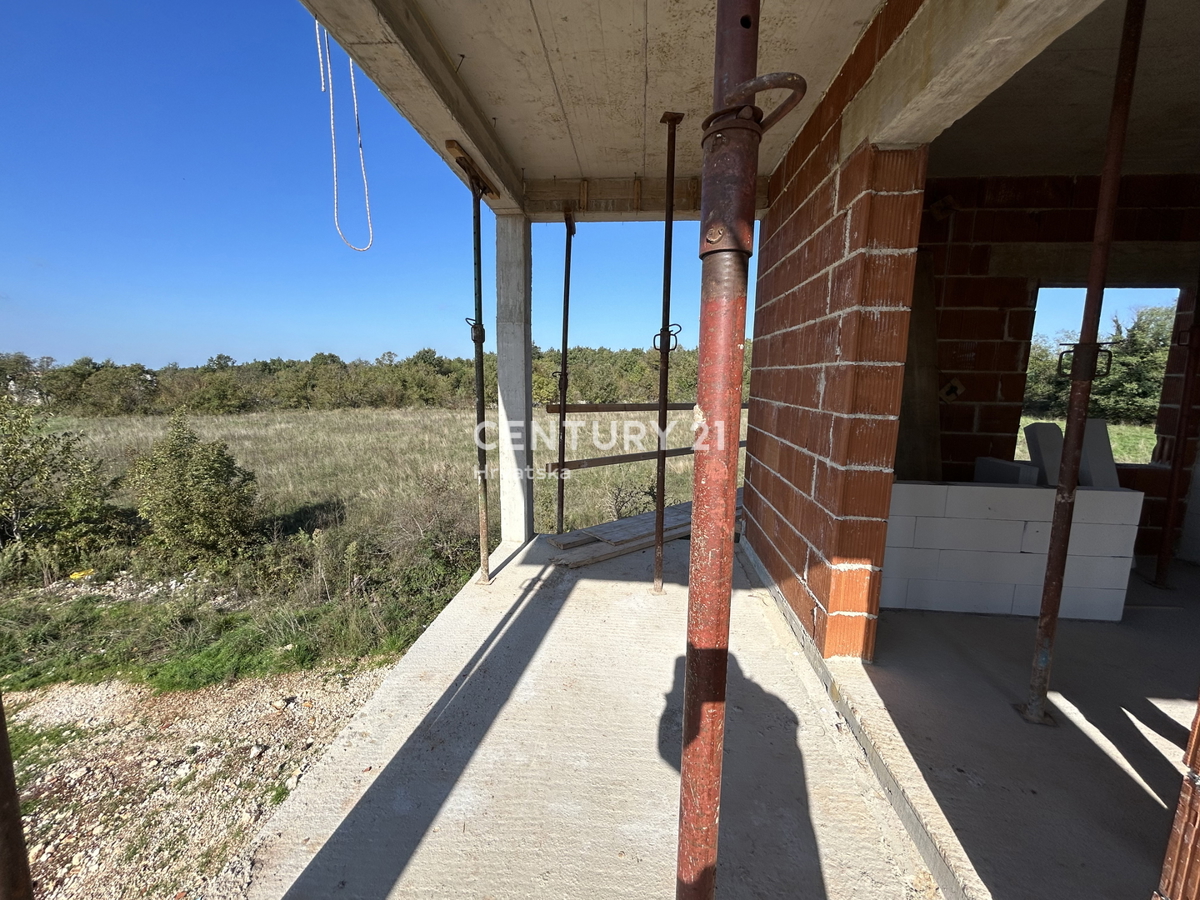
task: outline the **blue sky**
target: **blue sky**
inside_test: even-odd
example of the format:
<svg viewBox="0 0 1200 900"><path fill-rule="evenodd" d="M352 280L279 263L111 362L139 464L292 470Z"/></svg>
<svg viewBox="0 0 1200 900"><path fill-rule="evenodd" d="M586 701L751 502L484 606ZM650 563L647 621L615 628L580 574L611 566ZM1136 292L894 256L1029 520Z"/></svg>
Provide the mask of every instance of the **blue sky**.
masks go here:
<svg viewBox="0 0 1200 900"><path fill-rule="evenodd" d="M219 352L239 358L308 357L319 350L372 359L388 349L405 356L427 345L454 356L472 351L464 318L473 310L469 192L360 72L359 97L376 239L371 251L356 254L342 244L333 227L327 98L320 91L312 18L296 0L202 4L149 3L96 4L70 0L56 4L3 4L0 20L6 51L0 58L0 172L0 348L69 360L85 354L125 362L196 364ZM660 318L662 224L581 225L575 243L572 332L580 344L647 347ZM557 344L560 328L562 225L534 225L534 339L545 347ZM344 231L358 244L366 237L345 54L334 48ZM678 224L673 293L686 344L695 343L699 282L696 223ZM485 318L494 320L493 217L484 211ZM614 250L622 264L615 267L601 256Z"/></svg>
<svg viewBox="0 0 1200 900"><path fill-rule="evenodd" d="M428 345L449 356L472 351L464 319L472 310L470 199L466 189L360 72L359 95L376 239L369 253L357 253L344 246L333 228L327 98L320 91L312 19L296 0L197 5L138 2L99 4L68 0L57 4L9 3L0 8L0 32L8 37L0 62L0 172L0 348L68 361L83 355L126 362L197 364L220 352L237 358L308 357L319 351L369 359L389 350L405 356ZM584 224L576 237L572 303L572 343L616 347L648 346L659 319L662 224ZM547 348L559 342L563 226L534 225L534 340ZM344 231L358 243L365 235L345 54L334 48ZM696 222L677 224L673 287L675 320L684 325L683 344L695 346L699 285ZM1040 304L1037 331L1049 334L1077 326L1080 291ZM485 318L493 322L494 221L484 212ZM1161 301L1148 295L1121 306Z"/></svg>

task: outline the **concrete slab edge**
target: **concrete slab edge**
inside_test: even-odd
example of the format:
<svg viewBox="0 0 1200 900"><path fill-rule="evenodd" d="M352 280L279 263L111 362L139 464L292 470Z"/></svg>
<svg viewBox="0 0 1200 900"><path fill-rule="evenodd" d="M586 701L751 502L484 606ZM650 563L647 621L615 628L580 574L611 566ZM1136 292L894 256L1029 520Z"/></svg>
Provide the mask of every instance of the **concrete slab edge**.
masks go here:
<svg viewBox="0 0 1200 900"><path fill-rule="evenodd" d="M852 671L835 672L821 655L812 639L748 542L743 541L738 545L748 564L747 569L771 595L806 657L838 711L848 724L883 792L887 797L947 900L991 900L992 895L978 875L927 785L920 771L858 660L834 660L836 669L856 667L861 677L855 677Z"/></svg>

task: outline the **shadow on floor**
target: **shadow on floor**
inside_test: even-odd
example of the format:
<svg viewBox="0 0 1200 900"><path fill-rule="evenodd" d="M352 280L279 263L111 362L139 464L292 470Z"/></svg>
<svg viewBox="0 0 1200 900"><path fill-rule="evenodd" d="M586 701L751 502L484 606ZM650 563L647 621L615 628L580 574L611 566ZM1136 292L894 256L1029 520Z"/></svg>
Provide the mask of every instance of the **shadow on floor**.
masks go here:
<svg viewBox="0 0 1200 900"><path fill-rule="evenodd" d="M745 676L735 656L730 653L727 683L726 740L723 764L717 893L720 898L801 898L817 900L827 897L816 839L810 817L804 762L797 740L798 718L786 703ZM658 748L663 759L679 771L682 746L682 711L685 658L676 659L674 681L659 723Z"/></svg>
<svg viewBox="0 0 1200 900"><path fill-rule="evenodd" d="M880 617L876 661L866 669L933 793L981 878L997 900L1021 900L1034 896L1117 898L1148 896L1156 885L1182 777L1175 765L1183 753L1200 677L1200 569L1180 564L1171 592L1160 592L1133 576L1122 623L1060 621L1051 680L1051 709L1059 727L1029 726L1011 707L1026 698L1036 626L1034 619L909 611L886 611Z"/></svg>
<svg viewBox="0 0 1200 900"><path fill-rule="evenodd" d="M334 896L383 899L392 890L530 662L562 608L569 591L560 570L544 565L537 576L529 580L495 628L319 851L284 896L285 900L312 900Z"/></svg>

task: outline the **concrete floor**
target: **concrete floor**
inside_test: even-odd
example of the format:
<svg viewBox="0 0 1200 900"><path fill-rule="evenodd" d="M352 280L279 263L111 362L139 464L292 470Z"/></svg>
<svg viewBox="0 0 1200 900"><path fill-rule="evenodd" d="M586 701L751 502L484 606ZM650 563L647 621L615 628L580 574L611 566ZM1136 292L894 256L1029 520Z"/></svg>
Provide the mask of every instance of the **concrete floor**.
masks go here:
<svg viewBox="0 0 1200 900"><path fill-rule="evenodd" d="M650 550L575 571L548 566L552 548L538 540L501 569L492 587L466 587L392 671L383 685L263 830L247 895L254 898L547 897L670 898L674 890L682 657L685 640L687 541L668 544L666 596L649 593ZM765 589L754 589L739 560L734 605L718 896L725 898L911 898L941 896Z"/></svg>
<svg viewBox="0 0 1200 900"><path fill-rule="evenodd" d="M1156 886L1181 781L1181 757L1196 704L1200 670L1200 568L1180 562L1173 571L1173 590L1159 591L1134 574L1122 623L1060 622L1052 678L1054 728L1027 725L1011 708L1027 690L1035 629L1034 619L893 610L881 615L875 665L861 666L849 661L831 661L830 668L840 686L871 712L881 754L936 835L941 821L949 858L962 849L979 880L964 878L968 895L1010 900L1035 897L1146 898ZM900 741L888 743L887 727L895 728Z"/></svg>

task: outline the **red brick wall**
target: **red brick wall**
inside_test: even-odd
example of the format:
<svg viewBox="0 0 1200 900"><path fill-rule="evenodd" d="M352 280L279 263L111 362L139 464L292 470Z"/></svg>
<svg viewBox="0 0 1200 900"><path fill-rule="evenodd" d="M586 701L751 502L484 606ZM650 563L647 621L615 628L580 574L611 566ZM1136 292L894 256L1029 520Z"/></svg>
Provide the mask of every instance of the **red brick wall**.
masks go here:
<svg viewBox="0 0 1200 900"><path fill-rule="evenodd" d="M932 254L939 311L939 364L942 386L957 378L963 388L958 400L941 405L943 474L948 480L970 480L976 456L1012 457L1016 445L1038 284L1033 279L994 276L991 259L997 245L1017 243L1043 244L1086 243L1092 240L1099 179L1093 176L929 179L919 245ZM1115 241L1200 241L1200 175L1133 175L1122 178Z"/></svg>
<svg viewBox="0 0 1200 900"><path fill-rule="evenodd" d="M943 476L949 480L970 480L976 456L1012 458L1017 440L1037 289L1034 279L995 276L991 258L998 244L1054 244L1091 242L1099 178L1059 176L932 179L927 182L920 240L921 249L931 252L939 307L938 344L941 385L957 379L963 389L957 400L941 404ZM1200 175L1138 175L1122 177L1115 241L1200 241ZM1120 466L1121 484L1147 493L1136 552L1157 552L1165 510L1166 472L1161 466ZM1157 458L1169 462L1181 389L1184 358L1181 348L1172 348L1157 427L1160 438ZM1177 316L1176 330L1190 326L1192 305L1190 298ZM1194 440L1188 445L1188 473L1197 450ZM1192 437L1200 432L1200 411L1192 421Z"/></svg>
<svg viewBox="0 0 1200 900"><path fill-rule="evenodd" d="M891 484L924 179L926 150L881 151L864 144L843 160L840 156L840 115L919 6L921 0L892 0L881 9L770 180L770 209L762 224L752 369L745 498L748 541L824 656L872 656Z"/></svg>
<svg viewBox="0 0 1200 900"><path fill-rule="evenodd" d="M1177 805L1176 815L1169 838L1159 885L1151 900L1198 900L1200 896L1200 880L1195 876L1200 867L1200 714L1194 719L1183 761L1187 767Z"/></svg>

